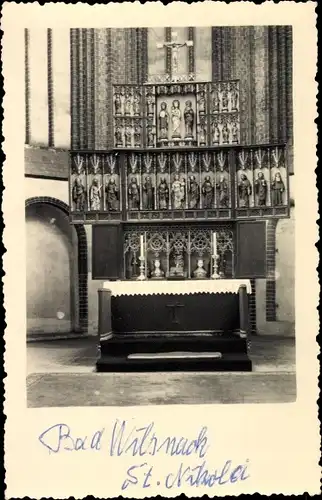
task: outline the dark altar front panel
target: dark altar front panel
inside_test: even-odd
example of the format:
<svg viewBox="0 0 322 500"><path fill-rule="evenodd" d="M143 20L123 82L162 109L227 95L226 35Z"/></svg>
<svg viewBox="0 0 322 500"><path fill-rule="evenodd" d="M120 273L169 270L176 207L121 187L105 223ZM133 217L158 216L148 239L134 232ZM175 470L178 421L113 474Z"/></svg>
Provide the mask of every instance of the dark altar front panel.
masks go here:
<svg viewBox="0 0 322 500"><path fill-rule="evenodd" d="M266 221L246 221L244 222L239 222L237 226L237 262L236 277L241 278L266 278Z"/></svg>
<svg viewBox="0 0 322 500"><path fill-rule="evenodd" d="M239 328L239 294L226 293L220 294L198 293L197 294L177 295L118 296L112 298L111 306L112 310L112 329L114 333L163 332L189 332L212 331L230 332Z"/></svg>
<svg viewBox="0 0 322 500"><path fill-rule="evenodd" d="M122 261L122 228L120 224L106 224L94 226L92 228L92 275L93 279L118 279L121 277Z"/></svg>

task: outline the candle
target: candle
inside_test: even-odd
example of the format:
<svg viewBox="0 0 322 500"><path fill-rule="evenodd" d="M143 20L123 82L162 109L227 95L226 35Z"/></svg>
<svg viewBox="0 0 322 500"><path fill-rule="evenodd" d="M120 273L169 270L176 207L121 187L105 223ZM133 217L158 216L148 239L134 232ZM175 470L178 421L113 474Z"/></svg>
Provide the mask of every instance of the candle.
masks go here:
<svg viewBox="0 0 322 500"><path fill-rule="evenodd" d="M144 258L144 235L140 235L140 257L143 258Z"/></svg>
<svg viewBox="0 0 322 500"><path fill-rule="evenodd" d="M213 232L213 256L216 256L217 254L217 245L216 232Z"/></svg>

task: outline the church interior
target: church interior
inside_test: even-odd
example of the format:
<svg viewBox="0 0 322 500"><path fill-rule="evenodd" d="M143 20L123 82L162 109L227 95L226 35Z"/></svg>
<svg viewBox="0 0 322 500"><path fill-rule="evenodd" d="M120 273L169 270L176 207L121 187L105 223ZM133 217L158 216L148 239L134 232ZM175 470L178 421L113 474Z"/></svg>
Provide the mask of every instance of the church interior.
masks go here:
<svg viewBox="0 0 322 500"><path fill-rule="evenodd" d="M175 337L181 329L206 335L210 328L220 331L225 328L247 330L247 340L240 339L247 352L247 360L231 370L249 370L249 358L253 360L253 371L276 373L279 368L288 376L295 371L295 289L292 57L292 28L288 26L230 26L225 27L66 29L25 29L25 196L27 252L27 349L30 363L29 372L76 370L86 372L95 368L95 349L119 352L122 346L109 340L111 302L117 310L114 327L122 332L163 331L163 324ZM217 294L215 309L232 322L227 325L210 317L209 291ZM162 302L162 286L174 290L175 303ZM177 337L170 350L184 351L188 340L180 342ZM234 299L245 312L233 321ZM124 371L110 361L110 367L101 371ZM294 375L286 382L294 396ZM177 299L179 291L188 294L181 305ZM189 302L191 290L200 295ZM203 363L207 370L213 361L204 359ZM144 364L151 353L150 347L144 354ZM129 290L138 290L137 295L129 298Z"/></svg>

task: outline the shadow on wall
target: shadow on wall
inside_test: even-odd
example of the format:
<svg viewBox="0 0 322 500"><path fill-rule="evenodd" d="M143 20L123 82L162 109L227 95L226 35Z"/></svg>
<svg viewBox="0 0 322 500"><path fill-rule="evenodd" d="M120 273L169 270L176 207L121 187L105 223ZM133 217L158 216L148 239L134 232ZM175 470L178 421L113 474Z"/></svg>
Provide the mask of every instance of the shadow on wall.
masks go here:
<svg viewBox="0 0 322 500"><path fill-rule="evenodd" d="M27 315L27 333L68 333L78 329L78 281L77 236L75 228L69 224L67 216L57 207L44 203L37 203L26 207L26 241Z"/></svg>

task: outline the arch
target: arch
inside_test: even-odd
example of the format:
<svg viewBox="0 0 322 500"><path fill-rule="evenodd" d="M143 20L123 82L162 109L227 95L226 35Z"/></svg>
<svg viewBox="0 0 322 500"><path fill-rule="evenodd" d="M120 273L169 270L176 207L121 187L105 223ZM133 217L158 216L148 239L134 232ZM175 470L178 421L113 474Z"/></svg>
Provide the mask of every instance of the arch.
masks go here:
<svg viewBox="0 0 322 500"><path fill-rule="evenodd" d="M88 331L88 275L87 252L87 238L84 226L81 224L74 224L77 235L78 247L78 306L79 328L81 333L86 334ZM30 198L25 201L25 209L34 204L48 204L54 206L62 211L67 218L69 218L69 208L67 204L58 199L51 197L46 197L43 196L39 197L34 197Z"/></svg>

